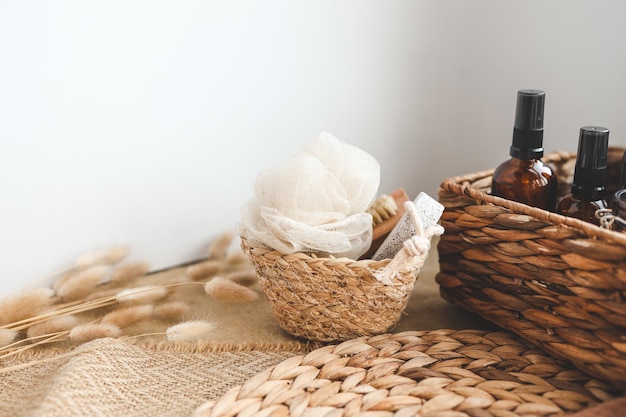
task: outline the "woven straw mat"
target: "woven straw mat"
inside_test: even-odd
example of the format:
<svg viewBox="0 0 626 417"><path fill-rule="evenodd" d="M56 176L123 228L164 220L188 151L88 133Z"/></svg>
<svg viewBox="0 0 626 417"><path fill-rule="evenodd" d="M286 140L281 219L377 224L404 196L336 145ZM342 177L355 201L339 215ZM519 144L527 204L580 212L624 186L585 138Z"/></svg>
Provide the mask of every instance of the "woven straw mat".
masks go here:
<svg viewBox="0 0 626 417"><path fill-rule="evenodd" d="M321 347L305 355L291 357L257 375L229 391L216 401L210 401L197 408L193 417L244 416L340 416L363 415L375 416L484 417L553 416L567 414L611 399L613 395L607 385L554 361L524 343L511 333L470 330L438 330L434 331L412 331L353 339L340 344Z"/></svg>

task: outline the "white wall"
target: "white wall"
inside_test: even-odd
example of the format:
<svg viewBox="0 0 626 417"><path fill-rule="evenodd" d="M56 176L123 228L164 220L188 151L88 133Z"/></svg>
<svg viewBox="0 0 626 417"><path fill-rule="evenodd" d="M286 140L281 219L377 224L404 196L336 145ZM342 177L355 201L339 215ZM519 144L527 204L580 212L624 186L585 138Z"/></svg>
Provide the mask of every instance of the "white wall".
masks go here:
<svg viewBox="0 0 626 417"><path fill-rule="evenodd" d="M575 149L579 126L599 123L612 129L611 142L625 145L626 33L622 22L626 7L621 1L381 1L196 1L148 1L62 1L0 2L0 254L0 295L64 267L85 251L120 243L130 244L134 258L150 261L156 270L202 256L212 238L237 224L240 206L250 197L250 185L259 170L286 158L314 134L325 130L370 152L382 166L381 193L403 186L411 196L423 190L434 196L440 181L447 177L489 168L508 157L516 90L523 88L546 89L545 149Z"/></svg>

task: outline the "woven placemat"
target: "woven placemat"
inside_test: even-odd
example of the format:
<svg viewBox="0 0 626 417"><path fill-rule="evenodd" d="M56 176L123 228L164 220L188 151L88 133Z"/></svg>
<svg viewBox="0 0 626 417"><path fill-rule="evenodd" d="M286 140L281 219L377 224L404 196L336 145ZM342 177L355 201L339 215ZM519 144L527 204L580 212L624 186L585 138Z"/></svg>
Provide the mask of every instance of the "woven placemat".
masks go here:
<svg viewBox="0 0 626 417"><path fill-rule="evenodd" d="M474 330L438 330L434 331L411 331L353 339L340 344L321 347L305 355L294 356L258 374L216 400L209 401L195 410L194 417L240 416L337 416L342 415L460 417L488 417L555 416L577 411L610 400L617 395L608 385L552 359L526 344L511 333Z"/></svg>

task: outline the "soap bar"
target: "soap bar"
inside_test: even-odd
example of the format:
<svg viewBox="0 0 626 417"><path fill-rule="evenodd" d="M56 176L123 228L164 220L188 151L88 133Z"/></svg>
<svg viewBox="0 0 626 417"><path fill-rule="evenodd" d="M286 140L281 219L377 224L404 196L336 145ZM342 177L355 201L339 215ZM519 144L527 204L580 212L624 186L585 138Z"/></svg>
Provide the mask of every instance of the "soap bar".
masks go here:
<svg viewBox="0 0 626 417"><path fill-rule="evenodd" d="M372 244L366 253L361 256L360 259L370 259L388 235L393 229L405 212L405 207L404 203L410 200L404 189L400 188L388 195L393 198L397 207L396 213L373 228Z"/></svg>

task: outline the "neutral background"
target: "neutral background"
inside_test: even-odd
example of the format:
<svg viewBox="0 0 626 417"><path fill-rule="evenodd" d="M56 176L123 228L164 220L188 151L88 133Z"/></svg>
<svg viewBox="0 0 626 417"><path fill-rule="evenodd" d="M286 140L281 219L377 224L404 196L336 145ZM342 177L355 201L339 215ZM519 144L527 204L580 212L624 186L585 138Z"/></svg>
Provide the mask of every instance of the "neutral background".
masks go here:
<svg viewBox="0 0 626 417"><path fill-rule="evenodd" d="M620 0L444 1L327 0L305 1L105 1L98 2L70 1L0 2L0 295L36 281L69 264L82 253L120 243L131 245L133 258L149 261L155 270L203 256L210 241L224 231L234 229L257 172L287 158L316 133L326 131L371 153L381 164L381 194L402 186L412 197L422 190L434 196L443 178L490 168L508 157L516 93L521 88L546 89L545 150L575 150L580 126L594 124L611 128L611 144L626 145L626 3Z"/></svg>

